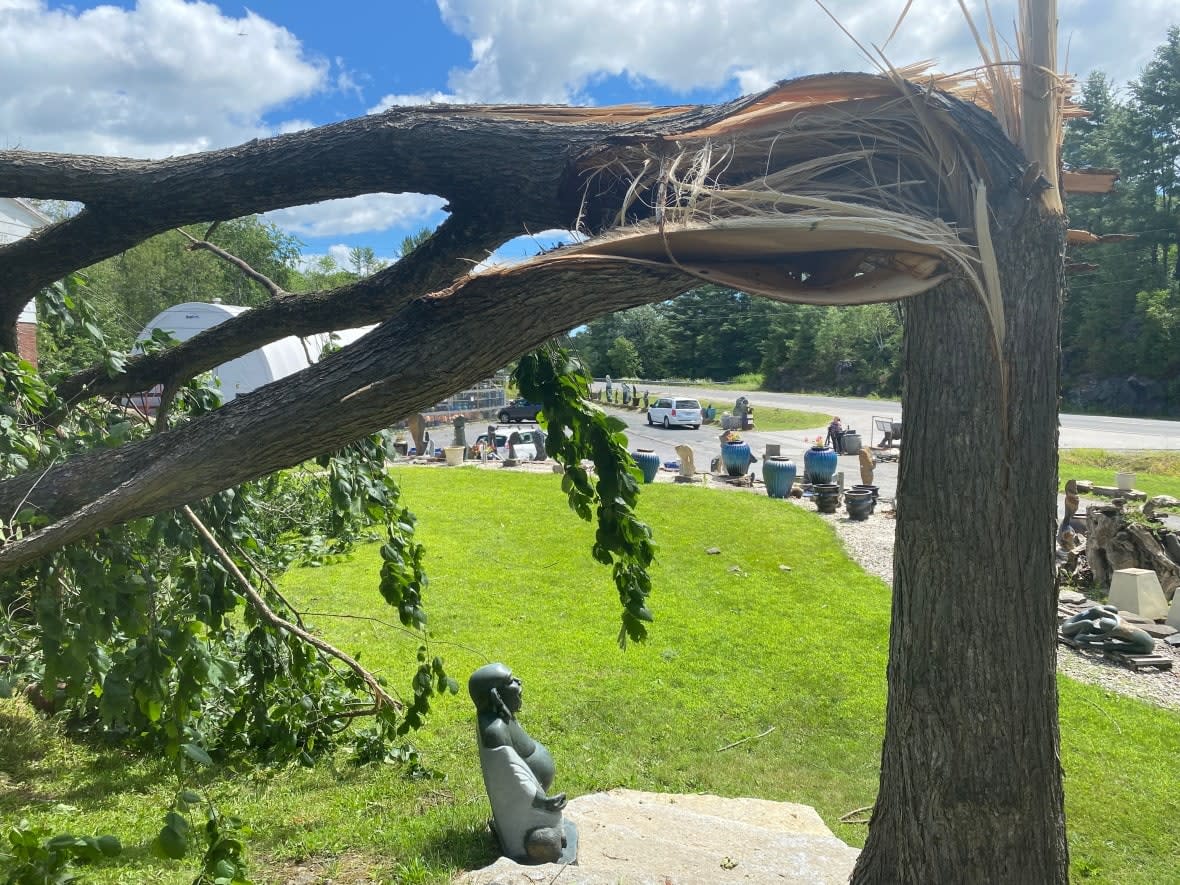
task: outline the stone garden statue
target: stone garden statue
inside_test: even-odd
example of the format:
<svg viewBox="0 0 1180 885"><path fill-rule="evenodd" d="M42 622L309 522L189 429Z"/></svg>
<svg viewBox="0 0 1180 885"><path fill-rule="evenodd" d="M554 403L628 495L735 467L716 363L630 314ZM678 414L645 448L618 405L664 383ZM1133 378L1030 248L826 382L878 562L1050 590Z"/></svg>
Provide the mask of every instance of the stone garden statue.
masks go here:
<svg viewBox="0 0 1180 885"><path fill-rule="evenodd" d="M562 812L567 800L564 794L548 795L555 773L554 761L546 748L528 735L515 718L522 701L522 684L503 663L493 663L480 668L470 676L468 688L477 712L477 734L481 767L492 810L494 830L504 855L520 863L575 863L577 851L577 831L573 822L564 820Z"/></svg>
<svg viewBox="0 0 1180 885"><path fill-rule="evenodd" d="M684 482L697 482L696 472L695 457L693 449L688 444L679 444L675 448L680 463L677 481Z"/></svg>
<svg viewBox="0 0 1180 885"><path fill-rule="evenodd" d="M547 459L546 440L546 434L539 426L532 433L535 448L534 461L544 461Z"/></svg>
<svg viewBox="0 0 1180 885"><path fill-rule="evenodd" d="M612 380L610 375L608 374L605 379L605 388L606 400L611 403L612 400Z"/></svg>
<svg viewBox="0 0 1180 885"><path fill-rule="evenodd" d="M455 417L453 421L454 431L452 446L466 448L465 431L466 417L460 415Z"/></svg>
<svg viewBox="0 0 1180 885"><path fill-rule="evenodd" d="M862 484L867 485L872 485L875 469L875 465L872 455L867 448L861 448L859 455L859 467Z"/></svg>
<svg viewBox="0 0 1180 885"><path fill-rule="evenodd" d="M650 390L645 390L643 394L643 409L649 409Z"/></svg>
<svg viewBox="0 0 1180 885"><path fill-rule="evenodd" d="M426 451L426 441L428 437L426 430L426 426L425 417L419 413L410 416L407 420L407 426L413 440L417 455L420 456L431 454Z"/></svg>
<svg viewBox="0 0 1180 885"><path fill-rule="evenodd" d="M741 396L735 400L734 415L741 421L739 426L741 430L750 430L749 417L750 408L748 398Z"/></svg>
<svg viewBox="0 0 1180 885"><path fill-rule="evenodd" d="M1147 632L1124 623L1118 614L1118 610L1113 604L1092 607L1071 617L1062 623L1060 630L1062 636L1072 639L1082 645L1134 655L1150 654L1154 651L1155 641Z"/></svg>
<svg viewBox="0 0 1180 885"><path fill-rule="evenodd" d="M508 455L507 460L514 463L517 459L516 445L522 443L522 438L520 432L514 430L509 435L507 439Z"/></svg>

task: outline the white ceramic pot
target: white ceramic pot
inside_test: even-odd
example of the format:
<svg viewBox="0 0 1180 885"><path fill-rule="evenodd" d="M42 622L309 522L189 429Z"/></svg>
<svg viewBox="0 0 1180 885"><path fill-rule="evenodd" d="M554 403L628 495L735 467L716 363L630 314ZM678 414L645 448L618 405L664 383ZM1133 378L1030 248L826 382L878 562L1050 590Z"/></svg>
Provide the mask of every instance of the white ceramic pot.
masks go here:
<svg viewBox="0 0 1180 885"><path fill-rule="evenodd" d="M1134 490L1136 474L1127 472L1116 473L1116 482L1117 488L1121 491L1130 491Z"/></svg>
<svg viewBox="0 0 1180 885"><path fill-rule="evenodd" d="M445 460L447 466L458 466L462 464L464 460L464 456L465 448L461 446L450 446L443 448Z"/></svg>

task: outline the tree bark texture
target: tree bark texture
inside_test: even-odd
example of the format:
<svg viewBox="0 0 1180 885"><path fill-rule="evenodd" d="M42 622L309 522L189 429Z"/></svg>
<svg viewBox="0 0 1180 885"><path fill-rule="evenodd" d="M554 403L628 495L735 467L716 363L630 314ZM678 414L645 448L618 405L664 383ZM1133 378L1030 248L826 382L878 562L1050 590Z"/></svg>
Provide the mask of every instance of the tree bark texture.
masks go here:
<svg viewBox="0 0 1180 885"><path fill-rule="evenodd" d="M1054 632L1056 628L1053 565L1056 480L1059 319L1063 289L1063 220L1012 193L1005 204L992 206L1006 320L1002 379L980 304L954 285L909 301L905 309L905 442L900 462L887 715L880 788L866 844L852 879L853 883L1065 883L1068 869L1058 738Z"/></svg>

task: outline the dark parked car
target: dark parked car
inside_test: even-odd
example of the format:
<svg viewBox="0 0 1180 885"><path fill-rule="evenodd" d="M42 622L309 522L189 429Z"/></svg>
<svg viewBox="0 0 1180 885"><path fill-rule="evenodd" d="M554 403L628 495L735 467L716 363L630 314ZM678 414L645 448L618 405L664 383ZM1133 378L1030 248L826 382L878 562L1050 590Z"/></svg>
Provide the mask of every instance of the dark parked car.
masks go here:
<svg viewBox="0 0 1180 885"><path fill-rule="evenodd" d="M531 403L524 399L516 399L511 401L497 413L497 418L500 423L535 421L537 416L541 409L541 404Z"/></svg>

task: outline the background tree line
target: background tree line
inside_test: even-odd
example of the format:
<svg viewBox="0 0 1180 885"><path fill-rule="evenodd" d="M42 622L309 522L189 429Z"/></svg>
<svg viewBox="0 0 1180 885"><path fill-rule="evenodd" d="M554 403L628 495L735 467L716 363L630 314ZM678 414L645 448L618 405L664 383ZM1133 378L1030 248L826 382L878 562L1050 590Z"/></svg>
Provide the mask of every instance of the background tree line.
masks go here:
<svg viewBox="0 0 1180 885"><path fill-rule="evenodd" d="M1102 72L1091 73L1080 89L1079 102L1091 115L1068 122L1063 157L1066 166L1120 169L1121 180L1113 194L1070 197L1070 226L1098 234L1127 233L1135 238L1122 242L1072 249L1069 258L1080 266L1070 276L1062 330L1062 381L1066 408L1107 413L1180 415L1180 28L1173 27L1140 78L1118 91ZM596 375L733 379L746 373L762 373L766 389L897 396L900 392L901 306L881 305L834 309L778 304L717 287L705 287L672 301L598 319L573 337L576 347Z"/></svg>
<svg viewBox="0 0 1180 885"><path fill-rule="evenodd" d="M763 374L768 390L817 390L895 395L900 391L899 361L901 334L900 313L895 305L880 305L852 308L822 308L805 305L781 304L717 286L706 286L667 302L606 316L589 324L571 340L595 375L611 374L617 377L734 379L751 373Z"/></svg>

